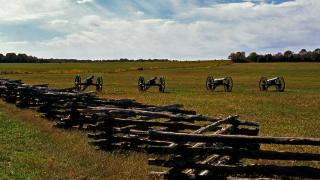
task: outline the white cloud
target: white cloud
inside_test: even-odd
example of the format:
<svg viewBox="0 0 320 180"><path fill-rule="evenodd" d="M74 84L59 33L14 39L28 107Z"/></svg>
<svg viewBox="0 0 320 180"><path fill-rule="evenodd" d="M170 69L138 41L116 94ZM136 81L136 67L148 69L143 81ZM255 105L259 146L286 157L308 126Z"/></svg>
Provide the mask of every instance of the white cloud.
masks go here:
<svg viewBox="0 0 320 180"><path fill-rule="evenodd" d="M57 20L53 20L49 22L50 24L55 25L59 25L63 24L64 25L69 23L69 21L67 20L59 19L55 19Z"/></svg>
<svg viewBox="0 0 320 180"><path fill-rule="evenodd" d="M303 48L316 48L320 39L320 25L318 21L320 5L320 0L299 0L278 4L256 3L250 2L219 4L203 7L198 6L193 3L184 4L185 1L170 0L174 10L174 16L168 19L160 18L150 18L147 13L137 9L131 11L134 16L130 17L118 16L109 12L93 2L96 13L88 7L84 7L70 2L62 15L54 15L49 22L44 25L47 29L58 31L66 28L65 35L60 35L54 38L39 42L30 43L24 46L19 44L19 49L23 49L31 54L44 57L77 58L108 58L112 59L124 57L131 58L162 58L185 59L201 59L226 58L231 51L244 51L271 52L282 51L288 48L295 50ZM44 12L56 12L56 8L50 8ZM151 4L144 4L145 8ZM41 14L40 10L35 15Z"/></svg>
<svg viewBox="0 0 320 180"><path fill-rule="evenodd" d="M12 46L20 45L18 46L22 45L25 45L29 43L26 41L13 41L11 42L6 42L3 44L10 46L14 45Z"/></svg>
<svg viewBox="0 0 320 180"><path fill-rule="evenodd" d="M140 17L144 16L145 13L141 11L136 11L135 15L136 13L136 16Z"/></svg>
<svg viewBox="0 0 320 180"><path fill-rule="evenodd" d="M15 52L19 53L22 52L26 52L26 47L30 46L31 44L27 41L2 41L0 38L0 48L1 48L0 52L1 54L5 54L11 52Z"/></svg>
<svg viewBox="0 0 320 180"><path fill-rule="evenodd" d="M64 8L68 5L70 1L68 0L27 0L29 1L23 0L18 0L12 1L4 0L0 0L1 7L0 8L0 22L13 21L30 20L34 19L38 19L49 16L54 16L63 13L63 8Z"/></svg>
<svg viewBox="0 0 320 180"><path fill-rule="evenodd" d="M77 3L79 4L90 3L94 1L95 0L78 0Z"/></svg>

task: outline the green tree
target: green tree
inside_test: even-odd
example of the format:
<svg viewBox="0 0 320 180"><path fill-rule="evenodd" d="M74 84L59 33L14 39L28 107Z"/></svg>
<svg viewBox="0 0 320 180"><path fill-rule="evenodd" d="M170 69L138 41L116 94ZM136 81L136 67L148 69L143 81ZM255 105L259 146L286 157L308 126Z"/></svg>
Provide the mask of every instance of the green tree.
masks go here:
<svg viewBox="0 0 320 180"><path fill-rule="evenodd" d="M292 61L293 59L294 52L289 50L288 50L284 52L284 56L287 62L288 61Z"/></svg>
<svg viewBox="0 0 320 180"><path fill-rule="evenodd" d="M317 62L320 62L320 48L318 48L314 50L313 53L313 60Z"/></svg>
<svg viewBox="0 0 320 180"><path fill-rule="evenodd" d="M299 53L299 55L306 55L308 53L306 49L301 49Z"/></svg>
<svg viewBox="0 0 320 180"><path fill-rule="evenodd" d="M255 52L251 52L247 58L247 60L253 62L257 62L258 60L258 54Z"/></svg>
<svg viewBox="0 0 320 180"><path fill-rule="evenodd" d="M265 57L265 61L268 62L274 62L273 57L271 54L266 54Z"/></svg>
<svg viewBox="0 0 320 180"><path fill-rule="evenodd" d="M4 55L0 53L0 63L3 62Z"/></svg>
<svg viewBox="0 0 320 180"><path fill-rule="evenodd" d="M15 62L17 58L17 55L14 53L7 53L5 57L6 62Z"/></svg>
<svg viewBox="0 0 320 180"><path fill-rule="evenodd" d="M245 54L245 52L238 52L234 53L231 53L228 58L235 63L245 63L247 62Z"/></svg>

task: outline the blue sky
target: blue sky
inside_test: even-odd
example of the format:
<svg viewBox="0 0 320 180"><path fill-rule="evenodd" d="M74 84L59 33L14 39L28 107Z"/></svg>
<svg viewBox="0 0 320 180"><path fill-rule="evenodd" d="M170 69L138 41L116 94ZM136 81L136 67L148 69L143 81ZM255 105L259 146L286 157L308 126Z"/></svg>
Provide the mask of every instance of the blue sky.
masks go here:
<svg viewBox="0 0 320 180"><path fill-rule="evenodd" d="M133 59L146 58L193 59L224 59L233 51L244 51L248 53L254 51L260 53L275 53L289 49L297 51L303 48L313 50L320 47L320 0L151 0L27 0L0 0L0 53L17 52L48 58L108 59L129 58Z"/></svg>

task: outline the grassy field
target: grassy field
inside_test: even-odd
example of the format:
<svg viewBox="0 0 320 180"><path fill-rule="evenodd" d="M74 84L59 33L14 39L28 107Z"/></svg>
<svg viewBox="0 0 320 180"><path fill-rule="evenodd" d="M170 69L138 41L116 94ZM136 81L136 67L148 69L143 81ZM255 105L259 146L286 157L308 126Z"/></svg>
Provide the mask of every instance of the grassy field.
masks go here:
<svg viewBox="0 0 320 180"><path fill-rule="evenodd" d="M108 98L131 98L143 103L161 105L179 103L184 104L186 109L191 109L203 114L218 117L222 117L232 114L238 114L243 119L258 121L261 125L260 136L289 136L320 137L320 111L320 64L308 63L232 64L228 62L152 62L138 63L134 62L122 63L76 64L0 64L0 77L6 77L12 79L21 79L25 82L33 84L40 83L49 83L51 87L72 87L75 74L80 74L83 78L91 74L103 76L104 82L103 92L99 95ZM112 154L99 152L95 152L92 147L86 144L87 140L84 134L80 132L68 132L52 129L50 123L40 119L28 117L26 122L23 114L17 108L13 114L13 107L0 103L0 111L5 113L0 115L0 149L3 145L8 150L0 154L0 175L10 177L12 169L18 174L27 171L33 172L30 177L38 177L49 176L52 172L55 177L65 176L70 177L91 177L95 178L108 177L118 179L126 177L122 172L132 178L147 178L147 158L145 154L131 153L124 157L116 153ZM159 93L156 88L144 93L137 92L137 78L141 74L147 79L153 76L165 75L167 84L166 93ZM233 93L225 93L221 87L214 92L208 92L205 87L205 79L209 74L215 77L232 76L234 83ZM261 76L271 77L276 76L284 76L286 81L286 91L281 93L271 90L267 92L260 92L258 88L258 82ZM301 152L320 152L317 148L307 147L303 148L296 146L262 146L266 149L293 150ZM22 165L24 170L20 171L14 166L6 167L7 158L12 158L13 162ZM11 154L7 152L18 152L24 145L26 153L31 153L31 160L24 154ZM19 132L30 136L23 136L28 143L20 144ZM56 171L47 171L50 163L56 164ZM6 141L8 135L18 140ZM21 113L19 117L11 119L11 115ZM314 162L308 162L308 165L316 166L320 165ZM103 161L111 162L116 161L114 165ZM86 158L89 153L92 158ZM30 171L29 167L37 170ZM142 67L144 71L137 71ZM66 135L57 137L61 133ZM57 146L53 151L52 146ZM81 176L76 176L78 171ZM1 171L4 167L4 175Z"/></svg>

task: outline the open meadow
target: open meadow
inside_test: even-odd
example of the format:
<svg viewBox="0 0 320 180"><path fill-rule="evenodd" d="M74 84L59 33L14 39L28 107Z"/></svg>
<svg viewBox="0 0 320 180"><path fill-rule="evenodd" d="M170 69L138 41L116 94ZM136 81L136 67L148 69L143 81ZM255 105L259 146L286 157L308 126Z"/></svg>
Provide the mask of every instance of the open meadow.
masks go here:
<svg viewBox="0 0 320 180"><path fill-rule="evenodd" d="M83 80L89 75L102 76L104 82L103 91L98 95L105 98L129 98L147 104L158 105L183 104L187 110L194 110L201 114L217 117L225 117L229 115L239 115L241 119L256 121L260 123L260 136L278 136L311 137L320 138L320 79L320 63L260 63L234 64L228 61L201 61L197 62L128 62L57 64L0 64L0 78L21 79L26 83L33 84L48 83L50 87L63 88L72 87L75 75L80 74ZM0 106L0 177L13 178L41 178L45 177L54 178L133 179L148 179L148 155L134 152L116 153L95 151L93 147L87 144L88 140L84 132L68 131L52 128L52 122L39 118L35 112L30 110L20 110L13 105L8 105L1 101ZM152 88L146 92L139 92L137 86L137 78L142 74L146 80L154 76L166 76L166 88L165 93L160 93L156 87ZM225 92L221 86L215 91L206 91L205 82L208 75L215 77L232 76L234 84L233 90L230 94ZM284 76L286 83L286 92L277 92L272 88L266 92L259 91L258 83L261 76L271 77L278 76ZM264 145L262 149L293 150L300 152L320 152L316 147L282 146L276 146ZM309 161L307 165L320 167L319 163ZM299 164L299 162L292 162L292 164ZM263 161L259 163L269 163Z"/></svg>

